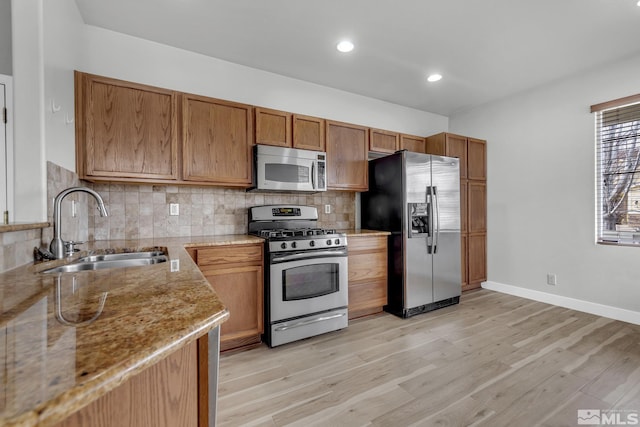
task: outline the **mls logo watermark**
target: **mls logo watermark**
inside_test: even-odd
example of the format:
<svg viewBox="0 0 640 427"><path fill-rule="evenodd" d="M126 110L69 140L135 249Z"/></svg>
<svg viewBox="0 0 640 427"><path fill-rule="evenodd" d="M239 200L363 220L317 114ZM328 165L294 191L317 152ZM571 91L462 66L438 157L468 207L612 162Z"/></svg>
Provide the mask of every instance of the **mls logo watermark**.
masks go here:
<svg viewBox="0 0 640 427"><path fill-rule="evenodd" d="M577 425L584 425L640 425L640 418L637 410L610 410L588 409L579 409L577 412Z"/></svg>

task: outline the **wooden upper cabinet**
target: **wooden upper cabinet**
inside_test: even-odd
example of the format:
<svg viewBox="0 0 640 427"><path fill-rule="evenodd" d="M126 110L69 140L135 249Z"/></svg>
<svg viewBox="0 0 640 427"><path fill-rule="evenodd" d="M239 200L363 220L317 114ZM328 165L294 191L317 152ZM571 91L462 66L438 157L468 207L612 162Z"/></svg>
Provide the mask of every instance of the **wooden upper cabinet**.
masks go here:
<svg viewBox="0 0 640 427"><path fill-rule="evenodd" d="M400 144L400 137L398 133L377 129L370 129L369 151L381 153L387 153L391 154L399 150Z"/></svg>
<svg viewBox="0 0 640 427"><path fill-rule="evenodd" d="M76 118L76 154L77 169L80 177L91 180L136 181L152 180L159 181L178 179L178 168L177 93L169 90L82 73L75 71Z"/></svg>
<svg viewBox="0 0 640 427"><path fill-rule="evenodd" d="M369 132L367 127L331 121L326 121L327 189L362 191L366 191L368 187L368 160Z"/></svg>
<svg viewBox="0 0 640 427"><path fill-rule="evenodd" d="M400 134L400 149L404 149L413 152L426 153L425 138L417 136L410 135L404 134Z"/></svg>
<svg viewBox="0 0 640 427"><path fill-rule="evenodd" d="M468 179L475 180L486 180L486 141L472 138L468 138Z"/></svg>
<svg viewBox="0 0 640 427"><path fill-rule="evenodd" d="M320 151L326 151L325 138L325 120L320 118L301 115L293 114L293 148Z"/></svg>
<svg viewBox="0 0 640 427"><path fill-rule="evenodd" d="M461 179L467 179L467 160L468 156L467 149L467 137L448 133L441 133L426 138L426 147L427 153L459 158L460 166L460 175Z"/></svg>
<svg viewBox="0 0 640 427"><path fill-rule="evenodd" d="M196 95L184 94L182 106L183 146L183 180L215 184L226 186L247 187L251 185L253 132L252 107L248 105L230 102Z"/></svg>
<svg viewBox="0 0 640 427"><path fill-rule="evenodd" d="M258 144L288 147L292 147L292 113L257 107L255 109L255 132L256 138L254 143Z"/></svg>

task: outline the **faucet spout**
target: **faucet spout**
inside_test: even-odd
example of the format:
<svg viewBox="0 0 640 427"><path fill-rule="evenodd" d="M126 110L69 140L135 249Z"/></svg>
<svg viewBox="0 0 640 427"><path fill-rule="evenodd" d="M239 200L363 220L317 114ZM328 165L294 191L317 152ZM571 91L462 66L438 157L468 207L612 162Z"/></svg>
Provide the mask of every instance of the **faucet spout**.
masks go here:
<svg viewBox="0 0 640 427"><path fill-rule="evenodd" d="M94 197L98 205L97 207L101 217L106 217L108 214L102 198L98 193L91 189L86 187L70 187L60 192L54 199L54 210L53 219L54 237L50 245L50 250L57 260L65 257L65 243L61 237L61 204L63 199L68 195L75 192L82 192L87 193Z"/></svg>

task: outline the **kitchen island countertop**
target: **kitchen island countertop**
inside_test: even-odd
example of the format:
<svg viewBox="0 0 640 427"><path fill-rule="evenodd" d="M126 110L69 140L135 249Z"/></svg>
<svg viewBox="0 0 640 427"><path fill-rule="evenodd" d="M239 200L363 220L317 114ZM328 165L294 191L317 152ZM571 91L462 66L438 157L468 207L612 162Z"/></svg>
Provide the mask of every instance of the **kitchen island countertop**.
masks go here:
<svg viewBox="0 0 640 427"><path fill-rule="evenodd" d="M263 243L263 239L245 235L228 235L178 238L166 238L91 242L88 248L71 258L20 267L0 274L0 361L0 390L4 398L0 410L0 426L44 426L56 423L180 348L202 336L228 319L227 310L186 251L184 247ZM143 250L151 248L165 248L171 261L147 266L56 274L40 273L45 269L67 263L81 256L91 253Z"/></svg>

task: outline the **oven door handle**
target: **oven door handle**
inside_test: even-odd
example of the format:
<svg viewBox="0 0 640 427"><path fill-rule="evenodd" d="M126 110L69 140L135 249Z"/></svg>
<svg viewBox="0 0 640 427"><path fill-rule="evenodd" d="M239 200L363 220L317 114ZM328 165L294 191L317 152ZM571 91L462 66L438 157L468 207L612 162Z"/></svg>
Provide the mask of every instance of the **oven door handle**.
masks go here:
<svg viewBox="0 0 640 427"><path fill-rule="evenodd" d="M342 249L338 250L326 250L300 253L283 255L274 255L271 261L272 263L276 263L304 259L314 259L320 257L338 257L347 256L347 249Z"/></svg>
<svg viewBox="0 0 640 427"><path fill-rule="evenodd" d="M303 321L290 325L275 328L275 331L284 331L298 327L304 326L315 323L334 319L345 316L347 313L341 313L328 316L321 317L311 320Z"/></svg>

